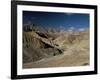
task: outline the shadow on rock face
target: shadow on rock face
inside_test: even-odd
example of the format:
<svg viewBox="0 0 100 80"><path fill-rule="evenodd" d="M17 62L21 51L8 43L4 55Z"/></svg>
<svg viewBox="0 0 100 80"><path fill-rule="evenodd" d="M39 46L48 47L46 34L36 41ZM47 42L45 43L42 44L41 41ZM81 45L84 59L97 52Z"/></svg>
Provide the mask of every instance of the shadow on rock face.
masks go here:
<svg viewBox="0 0 100 80"><path fill-rule="evenodd" d="M36 32L33 36L32 34L31 36L32 32L31 33L27 32L24 32L26 33L22 35L24 36L23 39L24 37L23 42L24 40L23 45L23 63L34 62L40 60L44 58L55 56L63 53L63 51L57 48L49 43L49 44L41 39L43 37L35 37Z"/></svg>

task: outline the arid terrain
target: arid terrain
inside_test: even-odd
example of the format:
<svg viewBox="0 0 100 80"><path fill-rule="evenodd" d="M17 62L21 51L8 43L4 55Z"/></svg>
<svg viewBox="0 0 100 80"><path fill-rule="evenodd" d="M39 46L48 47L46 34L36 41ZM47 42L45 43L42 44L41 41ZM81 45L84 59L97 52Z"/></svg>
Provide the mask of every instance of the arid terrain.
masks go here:
<svg viewBox="0 0 100 80"><path fill-rule="evenodd" d="M25 25L23 29L23 68L37 68L54 67L59 67L76 66L82 66L89 65L89 29L86 29L82 31L74 30L64 30L48 29L42 28L35 26L37 25L31 24L33 25Z"/></svg>

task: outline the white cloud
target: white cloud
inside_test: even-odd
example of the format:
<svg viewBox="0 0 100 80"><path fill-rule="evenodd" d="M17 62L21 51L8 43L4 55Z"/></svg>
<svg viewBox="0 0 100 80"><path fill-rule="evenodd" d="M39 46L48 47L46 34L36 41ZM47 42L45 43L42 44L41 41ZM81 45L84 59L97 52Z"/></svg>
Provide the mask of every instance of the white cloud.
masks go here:
<svg viewBox="0 0 100 80"><path fill-rule="evenodd" d="M70 27L69 30L75 30L75 27Z"/></svg>
<svg viewBox="0 0 100 80"><path fill-rule="evenodd" d="M78 31L84 31L86 29L84 28L79 28Z"/></svg>

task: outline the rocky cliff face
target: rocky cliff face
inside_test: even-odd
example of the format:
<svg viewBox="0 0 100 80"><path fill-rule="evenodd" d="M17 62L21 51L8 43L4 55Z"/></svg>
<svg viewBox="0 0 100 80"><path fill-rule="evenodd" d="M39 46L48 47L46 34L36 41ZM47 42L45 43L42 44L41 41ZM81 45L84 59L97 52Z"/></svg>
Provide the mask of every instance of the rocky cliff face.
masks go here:
<svg viewBox="0 0 100 80"><path fill-rule="evenodd" d="M60 49L54 46L52 40L50 40L48 36L46 37L43 36L47 36L41 33L42 34L41 36L39 32L39 35L38 33L33 31L28 31L30 32L23 32L23 63L32 62L45 58L55 56L61 54L62 52Z"/></svg>

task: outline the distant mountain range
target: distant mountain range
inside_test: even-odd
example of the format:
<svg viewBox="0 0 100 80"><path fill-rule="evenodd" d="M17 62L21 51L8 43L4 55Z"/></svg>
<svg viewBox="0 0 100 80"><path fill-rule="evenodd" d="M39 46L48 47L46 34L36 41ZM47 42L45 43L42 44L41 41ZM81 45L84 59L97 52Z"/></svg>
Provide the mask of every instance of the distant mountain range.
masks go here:
<svg viewBox="0 0 100 80"><path fill-rule="evenodd" d="M29 25L28 23L28 25L24 25L23 30L23 68L41 67L49 67L62 66L66 66L87 65L89 64L89 29L81 30L73 30L61 31L54 29L51 28L47 29L44 28L36 25L34 24ZM71 58L73 57L72 61L74 61L76 62L70 62L69 58ZM80 56L78 57L77 57L77 61L75 56ZM60 61L64 61L62 63L58 62ZM67 59L68 56L68 62L66 61ZM75 57L75 61L74 58L74 56ZM36 64L37 62L39 63L37 64ZM62 60L64 59L65 61ZM84 58L85 56L85 60ZM37 61L41 61L39 62ZM61 56L63 57L60 57ZM61 64L58 64L59 63Z"/></svg>

